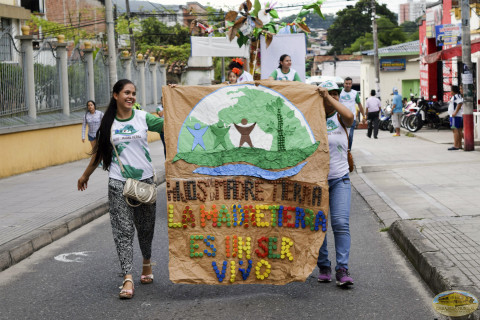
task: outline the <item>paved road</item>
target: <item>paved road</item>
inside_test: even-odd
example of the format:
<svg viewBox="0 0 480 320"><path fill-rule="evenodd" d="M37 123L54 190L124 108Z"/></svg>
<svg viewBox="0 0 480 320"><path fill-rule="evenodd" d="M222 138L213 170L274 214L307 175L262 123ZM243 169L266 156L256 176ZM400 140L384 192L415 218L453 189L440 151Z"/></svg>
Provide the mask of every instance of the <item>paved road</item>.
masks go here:
<svg viewBox="0 0 480 320"><path fill-rule="evenodd" d="M0 306L0 319L214 319L444 319L430 308L433 295L389 237L387 232L380 232L380 225L369 207L355 190L353 195L351 271L356 283L353 289L345 290L336 287L334 283L324 284L316 282L317 270L303 283L294 283L283 286L259 285L214 286L172 284L168 279L166 209L159 206L154 248L157 254L152 259L158 263L154 270L156 278L153 285L140 286L138 269L141 261L137 243L135 248L137 271L134 275L137 289L134 299L129 301L121 301L117 297L121 280L117 258L114 248L107 214L35 253L19 263L0 273L0 288L2 295ZM163 184L159 189L159 202L165 204L165 189ZM64 255L72 252L81 252L86 255Z"/></svg>

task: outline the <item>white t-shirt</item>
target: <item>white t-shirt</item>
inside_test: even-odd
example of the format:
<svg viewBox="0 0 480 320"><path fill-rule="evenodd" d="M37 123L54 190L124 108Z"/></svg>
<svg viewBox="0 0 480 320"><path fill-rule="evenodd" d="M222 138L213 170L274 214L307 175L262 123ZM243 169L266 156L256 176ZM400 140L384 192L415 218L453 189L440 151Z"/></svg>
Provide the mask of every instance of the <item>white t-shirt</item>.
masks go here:
<svg viewBox="0 0 480 320"><path fill-rule="evenodd" d="M462 106L459 111L456 115L456 117L462 117L463 113L463 99L460 94L455 94L450 100L448 110L449 117L450 115L451 117L459 103L462 103Z"/></svg>
<svg viewBox="0 0 480 320"><path fill-rule="evenodd" d="M352 89L348 92L346 92L343 88L340 94L340 98L339 101L344 105L350 109L355 116L356 113L356 105L355 107L357 100L357 91Z"/></svg>
<svg viewBox="0 0 480 320"><path fill-rule="evenodd" d="M125 171L124 175L122 173L115 153L112 149L112 161L109 173L109 177L117 180L124 181L128 178L133 178L139 180L147 179L153 176L153 169L147 141L147 131L154 131L160 133L163 126L163 119L155 116L142 110L133 110L132 115L129 119L121 120L115 119L112 126L111 133L113 141Z"/></svg>
<svg viewBox="0 0 480 320"><path fill-rule="evenodd" d="M328 176L328 180L334 179L342 177L349 172L348 157L347 159L348 141L347 136L345 130L340 122L336 111L331 117L327 117L327 131L329 147L330 157L330 168Z"/></svg>
<svg viewBox="0 0 480 320"><path fill-rule="evenodd" d="M346 92L343 88L340 94L340 95L339 101L348 108L350 109L354 116L355 118L356 112L356 106L360 101L357 90L352 89L348 92Z"/></svg>
<svg viewBox="0 0 480 320"><path fill-rule="evenodd" d="M238 80L237 78L237 83L252 81L254 81L253 76L249 73L245 71L239 76Z"/></svg>

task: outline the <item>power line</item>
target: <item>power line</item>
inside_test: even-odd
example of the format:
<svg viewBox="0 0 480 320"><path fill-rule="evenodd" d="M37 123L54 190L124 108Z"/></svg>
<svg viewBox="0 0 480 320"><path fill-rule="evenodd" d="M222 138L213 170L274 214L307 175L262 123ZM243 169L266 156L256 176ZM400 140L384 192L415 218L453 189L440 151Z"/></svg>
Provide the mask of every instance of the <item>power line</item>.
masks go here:
<svg viewBox="0 0 480 320"><path fill-rule="evenodd" d="M59 27L57 28L47 30L44 32L39 32L39 35L43 35L48 34L58 33L80 28L91 26L99 24L105 24L105 20L99 20L98 22L83 24L72 26Z"/></svg>

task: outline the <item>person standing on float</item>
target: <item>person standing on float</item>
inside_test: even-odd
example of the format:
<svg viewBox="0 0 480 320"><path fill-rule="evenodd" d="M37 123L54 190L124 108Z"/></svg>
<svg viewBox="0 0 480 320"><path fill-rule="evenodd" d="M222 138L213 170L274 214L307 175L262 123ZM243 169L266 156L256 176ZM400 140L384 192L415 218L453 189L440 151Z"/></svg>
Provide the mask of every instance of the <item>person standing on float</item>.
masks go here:
<svg viewBox="0 0 480 320"><path fill-rule="evenodd" d="M279 61L279 65L277 69L273 71L269 77L269 79L273 80L288 81L297 81L301 82L301 79L297 72L292 68L291 67L292 63L290 55L284 54L280 57Z"/></svg>
<svg viewBox="0 0 480 320"><path fill-rule="evenodd" d="M239 71L237 74L238 78L236 84L244 82L254 81L253 77L251 74L244 70L244 62L242 59L238 58L234 58L231 63L230 63L228 68L233 71L236 67Z"/></svg>

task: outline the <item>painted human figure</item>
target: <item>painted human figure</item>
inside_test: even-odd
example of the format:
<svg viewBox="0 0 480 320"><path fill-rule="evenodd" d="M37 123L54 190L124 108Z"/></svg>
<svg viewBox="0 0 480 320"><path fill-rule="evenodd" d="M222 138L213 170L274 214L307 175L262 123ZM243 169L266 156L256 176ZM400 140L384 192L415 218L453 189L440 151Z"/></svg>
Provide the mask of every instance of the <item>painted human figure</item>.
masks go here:
<svg viewBox="0 0 480 320"><path fill-rule="evenodd" d="M238 130L241 135L239 146L240 147L245 143L247 143L253 149L253 145L250 136L251 131L253 130L256 124L256 121L253 125L247 126L249 127L246 126L248 122L245 118L241 120L241 124L244 126L240 126L236 124L234 124L236 129Z"/></svg>
<svg viewBox="0 0 480 320"><path fill-rule="evenodd" d="M211 126L210 128L212 132L215 136L214 146L214 150L218 145L222 145L225 149L227 149L226 140L225 142L225 137L228 132L231 126L225 127L222 121L219 121L216 126Z"/></svg>
<svg viewBox="0 0 480 320"><path fill-rule="evenodd" d="M194 128L188 127L187 128L192 135L193 135L194 139L192 147L192 151L194 150L197 145L199 145L205 150L206 150L205 145L203 140L203 136L207 130L208 126L201 128L201 124L197 123L194 126Z"/></svg>

